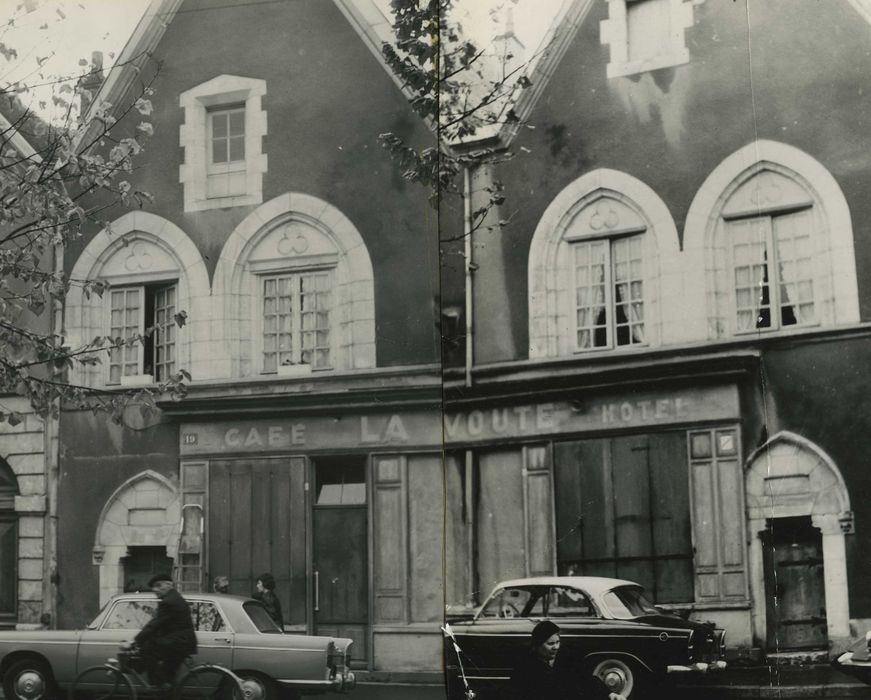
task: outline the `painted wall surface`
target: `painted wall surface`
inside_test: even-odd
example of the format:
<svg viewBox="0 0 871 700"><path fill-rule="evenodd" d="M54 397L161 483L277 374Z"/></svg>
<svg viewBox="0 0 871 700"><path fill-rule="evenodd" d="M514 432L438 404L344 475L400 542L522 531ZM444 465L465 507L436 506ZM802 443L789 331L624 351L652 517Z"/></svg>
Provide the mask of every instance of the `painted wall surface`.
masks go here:
<svg viewBox="0 0 871 700"><path fill-rule="evenodd" d="M214 0L189 0L182 5L154 54L161 64L152 99L154 134L136 163L135 185L154 195L155 203L146 208L178 225L198 245L211 279L223 245L236 225L256 207L247 206L183 213L183 189L177 173L185 150L179 146L179 128L184 117L178 95L222 73L267 81L262 105L267 114L268 133L262 141L269 168L263 177L263 202L290 191L312 195L332 204L348 217L363 236L374 268L377 350L378 366L430 363L439 357L438 336L434 321L439 282L437 213L428 203L428 188L406 182L376 137L390 130L422 148L433 144L433 137L410 109L403 94L332 1L320 0L258 4L237 4ZM70 247L66 264L71 267L82 247ZM136 114L127 124L133 127L140 121Z"/></svg>
<svg viewBox="0 0 871 700"><path fill-rule="evenodd" d="M99 607L99 567L91 562L98 520L103 507L121 483L149 468L177 483L178 476L178 428L171 423L135 430L114 424L107 415L82 412L65 412L60 422L61 468L59 487L58 517L61 524L58 531L58 571L59 577L58 628L80 628L94 617Z"/></svg>
<svg viewBox="0 0 871 700"><path fill-rule="evenodd" d="M535 129L522 129L511 149L517 156L500 167L499 178L503 183L513 223L502 232L503 242L488 256L487 249L477 250L479 265L499 268L505 278L497 292L480 288L476 304L486 304L489 314L510 313L511 325L478 340L478 355L488 362L526 357L528 344L527 269L530 241L545 209L562 189L585 173L597 168L618 169L644 181L665 201L681 236L688 207L705 178L724 158L755 139L768 139L792 145L811 155L832 173L846 196L852 215L856 248L860 304L863 319L871 315L871 280L867 272L871 256L871 165L866 147L869 105L866 86L871 60L866 48L871 37L871 26L845 1L822 3L811 0L775 0L752 4L749 13L745 2L706 2L693 5L695 25L685 31L690 63L638 75L608 79L609 46L600 44L599 22L607 18L607 3L595 2L528 120ZM514 352L503 336L506 332L514 339Z"/></svg>

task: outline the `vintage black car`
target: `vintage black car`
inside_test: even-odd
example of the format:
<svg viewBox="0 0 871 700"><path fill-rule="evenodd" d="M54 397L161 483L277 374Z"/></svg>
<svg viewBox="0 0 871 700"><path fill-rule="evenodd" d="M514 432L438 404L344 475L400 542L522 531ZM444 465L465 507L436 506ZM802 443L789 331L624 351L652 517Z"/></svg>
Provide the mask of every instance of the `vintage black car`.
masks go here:
<svg viewBox="0 0 871 700"><path fill-rule="evenodd" d="M512 668L528 650L531 630L540 620L549 619L561 627L561 656L567 655L580 671L598 675L611 691L630 698L638 697L638 688L657 677L670 673L692 673L725 668L724 630L714 629L714 624L694 622L659 609L648 600L641 586L630 581L596 577L537 577L506 581L497 585L486 602L466 620L449 616L446 628L445 664L451 697L462 698L465 688L462 676L477 696L486 696L508 681Z"/></svg>

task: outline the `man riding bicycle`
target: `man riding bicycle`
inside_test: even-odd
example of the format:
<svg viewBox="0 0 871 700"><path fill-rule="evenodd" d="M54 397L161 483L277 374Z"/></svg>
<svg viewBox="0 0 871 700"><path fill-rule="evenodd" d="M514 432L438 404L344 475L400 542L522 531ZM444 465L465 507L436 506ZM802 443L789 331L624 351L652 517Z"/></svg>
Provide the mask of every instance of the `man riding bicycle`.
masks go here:
<svg viewBox="0 0 871 700"><path fill-rule="evenodd" d="M183 597L174 588L172 578L165 574L157 574L147 583L159 599L156 614L135 637L134 642L138 647L151 684L156 686L172 682L179 667L187 657L196 653L197 645L195 632L189 607Z"/></svg>

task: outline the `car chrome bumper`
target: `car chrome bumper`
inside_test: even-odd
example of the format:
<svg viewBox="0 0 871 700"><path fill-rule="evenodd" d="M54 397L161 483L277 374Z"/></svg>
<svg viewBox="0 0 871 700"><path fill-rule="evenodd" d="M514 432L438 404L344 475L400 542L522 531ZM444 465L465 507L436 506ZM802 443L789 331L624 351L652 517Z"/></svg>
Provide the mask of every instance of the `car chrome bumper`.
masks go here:
<svg viewBox="0 0 871 700"><path fill-rule="evenodd" d="M304 688L319 693L326 691L333 691L346 693L354 689L356 685L356 677L353 671L344 671L327 680L322 680L314 681L310 680L278 679L276 682L283 686L296 689Z"/></svg>
<svg viewBox="0 0 871 700"><path fill-rule="evenodd" d="M709 663L703 662L699 662L687 665L669 665L666 669L668 673L703 673L724 670L728 664L724 661L721 660Z"/></svg>

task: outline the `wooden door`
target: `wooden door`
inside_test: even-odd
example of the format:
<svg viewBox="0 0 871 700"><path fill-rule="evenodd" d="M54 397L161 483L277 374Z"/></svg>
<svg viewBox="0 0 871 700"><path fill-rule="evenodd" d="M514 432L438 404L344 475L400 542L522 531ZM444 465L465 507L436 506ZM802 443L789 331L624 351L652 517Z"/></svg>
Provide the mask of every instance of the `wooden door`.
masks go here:
<svg viewBox="0 0 871 700"><path fill-rule="evenodd" d="M295 631L305 632L307 623L306 528L305 476L306 466L304 457L279 459L225 460L212 461L209 468L208 527L208 580L212 581L221 574L230 578L230 592L239 595L252 595L258 576L267 572L273 575L286 626Z"/></svg>
<svg viewBox="0 0 871 700"><path fill-rule="evenodd" d="M766 584L767 618L768 651L796 649L826 648L828 643L821 533L812 526L810 517L769 519L767 531L763 534L764 568Z"/></svg>
<svg viewBox="0 0 871 700"><path fill-rule="evenodd" d="M366 662L369 613L368 556L368 515L366 501L365 460L355 457L318 459L314 465L315 495L312 512L312 528L313 616L315 633L354 639L353 658L360 663Z"/></svg>

